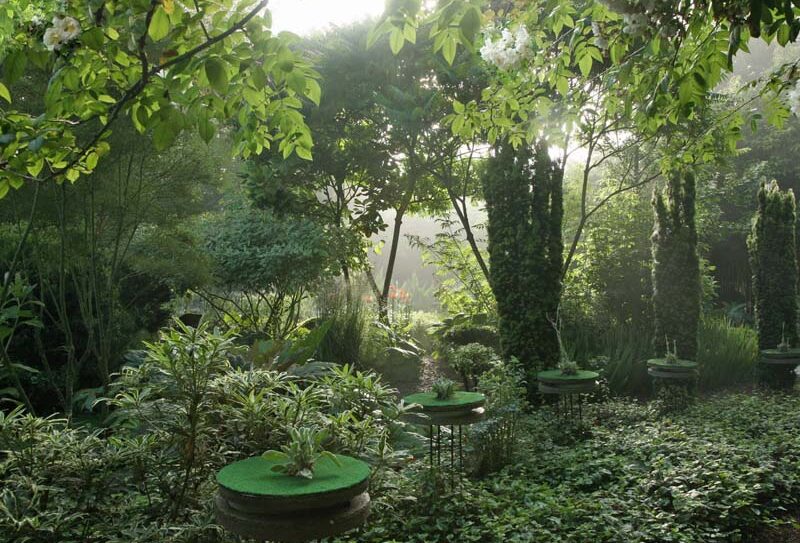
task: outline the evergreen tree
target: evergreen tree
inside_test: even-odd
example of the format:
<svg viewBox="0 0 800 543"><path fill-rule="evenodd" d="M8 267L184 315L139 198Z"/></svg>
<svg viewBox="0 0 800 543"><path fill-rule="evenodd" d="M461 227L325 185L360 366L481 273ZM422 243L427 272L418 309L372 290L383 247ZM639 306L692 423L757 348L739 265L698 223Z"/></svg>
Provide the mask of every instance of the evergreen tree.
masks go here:
<svg viewBox="0 0 800 543"><path fill-rule="evenodd" d="M490 159L483 180L488 222L487 226L491 284L497 303L502 350L505 357L517 357L526 367L530 384L537 370L557 365L559 349L555 331L550 321L555 319L560 299L563 244L561 235L563 212L563 170L550 159L546 146L541 143L532 148L522 146L516 150L508 142L498 145L494 158Z"/></svg>
<svg viewBox="0 0 800 543"><path fill-rule="evenodd" d="M697 235L695 223L695 179L692 173L681 174L675 173L670 178L664 191L654 191L653 204L655 215L655 225L652 239L653 253L653 303L655 326L654 342L657 354L665 350L665 341L675 344L678 358L693 360L697 353L697 334L701 304L700 262L697 250Z"/></svg>
<svg viewBox="0 0 800 543"><path fill-rule="evenodd" d="M753 280L754 300L756 325L761 349L774 349L784 339L792 346L796 346L798 341L797 318L797 294L798 270L796 248L796 216L795 197L791 190L782 192L775 181L767 185L763 183L758 193L758 207L748 242Z"/></svg>

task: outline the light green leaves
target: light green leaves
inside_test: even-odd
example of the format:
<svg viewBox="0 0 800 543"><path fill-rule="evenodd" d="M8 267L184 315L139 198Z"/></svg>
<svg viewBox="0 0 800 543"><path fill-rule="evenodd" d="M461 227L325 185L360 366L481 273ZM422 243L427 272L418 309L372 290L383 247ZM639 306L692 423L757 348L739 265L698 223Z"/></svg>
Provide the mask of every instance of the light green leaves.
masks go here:
<svg viewBox="0 0 800 543"><path fill-rule="evenodd" d="M9 103L11 103L11 96L9 91L7 87L1 82L0 83L0 97L4 99Z"/></svg>
<svg viewBox="0 0 800 543"><path fill-rule="evenodd" d="M165 38L169 34L170 28L170 21L169 16L162 6L158 6L154 12L148 29L148 33L152 40L157 42Z"/></svg>

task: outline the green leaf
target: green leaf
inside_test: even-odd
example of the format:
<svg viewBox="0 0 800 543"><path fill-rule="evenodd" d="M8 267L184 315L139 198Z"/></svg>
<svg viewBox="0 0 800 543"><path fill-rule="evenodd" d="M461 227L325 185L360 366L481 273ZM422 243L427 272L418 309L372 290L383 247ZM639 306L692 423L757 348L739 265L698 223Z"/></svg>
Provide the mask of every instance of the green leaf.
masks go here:
<svg viewBox="0 0 800 543"><path fill-rule="evenodd" d="M5 179L0 179L0 199L1 199L6 196L9 190L9 185L7 180Z"/></svg>
<svg viewBox="0 0 800 543"><path fill-rule="evenodd" d="M0 96L4 99L9 103L11 103L11 96L9 91L7 87L1 82L0 83Z"/></svg>
<svg viewBox="0 0 800 543"><path fill-rule="evenodd" d="M86 167L91 170L94 170L98 164L99 158L98 154L92 151L86 157Z"/></svg>
<svg viewBox="0 0 800 543"><path fill-rule="evenodd" d="M579 68L581 72L584 77L588 77L591 72L593 61L592 57L588 54L585 54L579 61Z"/></svg>
<svg viewBox="0 0 800 543"><path fill-rule="evenodd" d="M225 94L228 89L228 77L225 64L216 58L209 58L205 63L204 67L206 75L212 87L221 94Z"/></svg>
<svg viewBox="0 0 800 543"><path fill-rule="evenodd" d="M11 51L2 63L4 77L8 83L13 83L19 79L24 74L27 63L27 57L23 51L20 50L16 51Z"/></svg>
<svg viewBox="0 0 800 543"><path fill-rule="evenodd" d="M263 459L270 461L288 461L288 455L283 452L275 450L268 450L261 455Z"/></svg>
<svg viewBox="0 0 800 543"><path fill-rule="evenodd" d="M208 143L212 140L215 134L215 127L211 119L207 109L204 108L198 117L197 124L199 134L204 141Z"/></svg>
<svg viewBox="0 0 800 543"><path fill-rule="evenodd" d="M321 97L321 88L318 82L311 78L307 78L306 83L307 87L305 93L306 97L319 107Z"/></svg>
<svg viewBox="0 0 800 543"><path fill-rule="evenodd" d="M312 160L312 154L310 150L304 147L299 146L295 148L295 154L302 159L310 161Z"/></svg>
<svg viewBox="0 0 800 543"><path fill-rule="evenodd" d="M80 34L82 43L91 49L100 51L103 46L105 37L101 28L97 27L94 27Z"/></svg>
<svg viewBox="0 0 800 543"><path fill-rule="evenodd" d="M473 6L472 6L465 13L460 22L460 28L466 39L472 42L480 29L481 23L481 14L479 9Z"/></svg>
<svg viewBox="0 0 800 543"><path fill-rule="evenodd" d="M170 30L170 22L168 14L165 11L162 6L158 6L153 14L148 31L149 35L153 41L160 41L168 35Z"/></svg>
<svg viewBox="0 0 800 543"><path fill-rule="evenodd" d="M403 32L400 28L394 28L390 35L390 46L392 53L396 55L402 50L405 40Z"/></svg>
<svg viewBox="0 0 800 543"><path fill-rule="evenodd" d="M153 144L157 151L162 151L171 146L177 135L177 131L169 124L161 123L153 130Z"/></svg>
<svg viewBox="0 0 800 543"><path fill-rule="evenodd" d="M451 65L454 61L457 49L457 43L455 39L452 35L448 35L444 40L442 48L442 53L446 61Z"/></svg>

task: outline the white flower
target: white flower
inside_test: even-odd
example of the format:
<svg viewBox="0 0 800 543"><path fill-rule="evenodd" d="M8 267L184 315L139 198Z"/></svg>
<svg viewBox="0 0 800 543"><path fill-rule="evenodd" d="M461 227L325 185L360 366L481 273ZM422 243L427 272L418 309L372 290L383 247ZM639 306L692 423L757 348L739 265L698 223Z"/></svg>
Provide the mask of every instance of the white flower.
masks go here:
<svg viewBox="0 0 800 543"><path fill-rule="evenodd" d="M800 117L800 80L798 80L795 85L793 89L789 91L787 96L788 98L790 108L792 112L795 116Z"/></svg>
<svg viewBox="0 0 800 543"><path fill-rule="evenodd" d="M63 44L62 38L62 34L59 30L54 27L51 27L46 30L43 37L43 42L46 47L49 51L59 50Z"/></svg>
<svg viewBox="0 0 800 543"><path fill-rule="evenodd" d="M81 30L79 22L74 18L69 16L63 17L56 16L53 20L53 27L57 29L62 35L65 42L73 39L80 34Z"/></svg>
<svg viewBox="0 0 800 543"><path fill-rule="evenodd" d="M521 60L525 58L529 50L530 35L524 26L520 26L513 35L509 29L503 29L499 38L495 42L487 34L484 44L480 50L481 57L488 62L493 64L502 70L506 70L518 64Z"/></svg>
<svg viewBox="0 0 800 543"><path fill-rule="evenodd" d="M521 25L517 30L514 37L515 42L514 49L520 56L524 56L528 49L530 42L530 36L525 26Z"/></svg>

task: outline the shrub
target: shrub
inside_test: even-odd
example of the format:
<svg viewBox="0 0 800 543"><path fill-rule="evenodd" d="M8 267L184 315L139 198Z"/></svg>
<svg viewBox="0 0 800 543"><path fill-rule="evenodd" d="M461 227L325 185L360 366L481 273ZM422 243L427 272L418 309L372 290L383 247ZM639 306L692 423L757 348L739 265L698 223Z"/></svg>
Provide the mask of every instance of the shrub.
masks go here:
<svg viewBox="0 0 800 543"><path fill-rule="evenodd" d="M361 457L379 465L393 459L392 438L403 426L399 421L404 412L395 399L395 392L383 385L374 374L364 374L344 365L321 378L303 380L276 371L233 369L227 361L237 350L233 335L210 332L204 324L195 330L178 324L176 329L163 332L159 341L148 344L145 358L138 368L126 368L114 385L110 426L102 431L70 426L65 420L35 418L17 409L5 417L0 411L0 438L4 451L0 456L0 533L12 541L114 542L223 541L223 534L213 521L211 506L216 485L213 474L226 463L286 445L291 428L306 428L326 433L324 449Z"/></svg>
<svg viewBox="0 0 800 543"><path fill-rule="evenodd" d="M763 183L758 193L758 208L748 242L753 280L755 318L759 337L759 345L761 349L775 348L784 338L793 346L798 342L798 310L797 297L798 269L796 249L796 223L795 200L792 191L782 192L775 181L767 185Z"/></svg>
<svg viewBox="0 0 800 543"><path fill-rule="evenodd" d="M655 333L654 338L655 350L660 355L666 340L671 343L675 340L678 358L694 360L697 353L697 336L701 305L701 286L700 261L697 251L697 233L695 223L695 179L692 173L683 174L674 173L670 178L664 192L654 192L653 204L655 215L655 229L653 235L653 297Z"/></svg>
<svg viewBox="0 0 800 543"><path fill-rule="evenodd" d="M444 333L442 337L444 342L454 345L478 344L498 350L500 342L498 332L495 327L488 325L473 325L466 324L456 326Z"/></svg>
<svg viewBox="0 0 800 543"><path fill-rule="evenodd" d="M518 440L519 422L527 407L524 371L518 361L512 360L504 362L498 360L485 372L480 375L479 390L486 395L487 399L485 420L475 425L472 430L472 437L477 444L477 474L485 474L497 470L513 461Z"/></svg>
<svg viewBox="0 0 800 543"><path fill-rule="evenodd" d="M495 364L499 363L499 359L494 349L485 346L478 343L470 343L450 349L447 353L447 358L453 370L457 372L462 379L465 390L473 390L477 384L480 376L491 369Z"/></svg>

